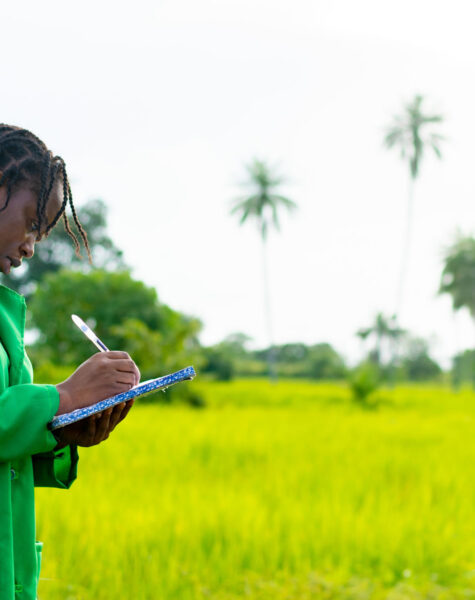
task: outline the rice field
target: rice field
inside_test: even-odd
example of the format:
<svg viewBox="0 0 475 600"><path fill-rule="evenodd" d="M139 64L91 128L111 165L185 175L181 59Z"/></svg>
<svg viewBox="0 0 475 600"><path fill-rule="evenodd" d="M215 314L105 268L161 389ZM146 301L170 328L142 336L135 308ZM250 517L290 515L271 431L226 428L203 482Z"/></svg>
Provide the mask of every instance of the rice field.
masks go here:
<svg viewBox="0 0 475 600"><path fill-rule="evenodd" d="M366 410L352 404L346 385L287 381L272 385L265 381L190 382L205 396L208 407L194 410L185 406L138 404L105 444L81 451L79 478L69 491L37 489L38 538L45 543L38 600L108 600L114 598L141 600L183 600L386 599L390 600L475 598L475 394L469 390L455 392L445 388L407 386L381 392L378 408Z"/></svg>

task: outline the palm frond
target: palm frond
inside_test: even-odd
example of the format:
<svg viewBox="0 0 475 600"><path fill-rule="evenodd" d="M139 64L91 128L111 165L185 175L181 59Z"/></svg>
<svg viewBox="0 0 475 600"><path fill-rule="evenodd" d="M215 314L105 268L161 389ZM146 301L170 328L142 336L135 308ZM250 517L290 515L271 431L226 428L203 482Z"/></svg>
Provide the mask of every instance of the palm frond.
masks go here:
<svg viewBox="0 0 475 600"><path fill-rule="evenodd" d="M247 207L245 208L244 208L239 222L241 226L245 221L246 221L250 213L250 209L251 208Z"/></svg>
<svg viewBox="0 0 475 600"><path fill-rule="evenodd" d="M272 217L274 225L278 231L279 229L280 231L280 224L278 219L277 204L274 203L272 206Z"/></svg>
<svg viewBox="0 0 475 600"><path fill-rule="evenodd" d="M289 199L286 197L279 195L273 195L274 198L277 199L280 204L284 206L289 210L293 210L297 209L297 204L293 201Z"/></svg>
<svg viewBox="0 0 475 600"><path fill-rule="evenodd" d="M243 197L236 199L235 204L232 208L230 212L234 214L241 211L246 210L252 211L257 205L259 201L259 196L257 195L247 197Z"/></svg>
<svg viewBox="0 0 475 600"><path fill-rule="evenodd" d="M422 158L426 147L431 147L437 156L441 157L439 143L444 139L443 136L435 132L431 132L428 136L423 134L426 126L442 123L445 118L439 114L424 114L422 107L424 99L423 95L416 95L411 102L405 105L403 114L395 117L390 127L386 130L386 134L384 138L384 143L388 148L399 147L401 158L405 160L407 159L411 178L416 179L419 175Z"/></svg>
<svg viewBox="0 0 475 600"><path fill-rule="evenodd" d="M272 224L278 229L280 228L279 215L279 208L282 206L289 210L293 210L298 206L290 199L282 195L273 193L274 189L284 182L284 178L275 174L269 166L262 160L255 159L245 166L248 174L247 187L252 186L254 194L248 196L244 196L236 199L234 205L231 210L231 214L239 214L241 225L252 217L256 220L264 241L266 240L269 228Z"/></svg>
<svg viewBox="0 0 475 600"><path fill-rule="evenodd" d="M436 143L431 143L431 146L434 152L439 159L443 158L442 157L442 154L439 148Z"/></svg>

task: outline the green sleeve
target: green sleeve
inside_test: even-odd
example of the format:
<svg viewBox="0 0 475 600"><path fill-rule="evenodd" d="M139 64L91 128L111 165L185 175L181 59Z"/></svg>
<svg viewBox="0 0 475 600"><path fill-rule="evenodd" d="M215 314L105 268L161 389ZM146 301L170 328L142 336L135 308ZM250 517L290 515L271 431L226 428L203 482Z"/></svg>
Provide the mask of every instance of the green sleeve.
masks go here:
<svg viewBox="0 0 475 600"><path fill-rule="evenodd" d="M77 476L78 451L76 445L71 445L59 450L38 454L33 456L34 481L35 486L40 487L55 487L65 489L69 488Z"/></svg>
<svg viewBox="0 0 475 600"><path fill-rule="evenodd" d="M8 462L19 458L53 450L58 443L47 426L57 412L59 405L59 393L54 385L43 384L39 385L27 383L8 387L0 395L0 462Z"/></svg>

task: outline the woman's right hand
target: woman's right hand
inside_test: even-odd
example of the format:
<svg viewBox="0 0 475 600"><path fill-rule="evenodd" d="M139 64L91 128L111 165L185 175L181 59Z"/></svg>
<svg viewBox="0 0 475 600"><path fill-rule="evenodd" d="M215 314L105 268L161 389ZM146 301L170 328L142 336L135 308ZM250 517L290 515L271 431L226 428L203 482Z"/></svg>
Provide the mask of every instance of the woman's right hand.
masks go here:
<svg viewBox="0 0 475 600"><path fill-rule="evenodd" d="M140 371L126 352L116 351L109 351L96 353L78 367L74 373L66 380L56 386L60 397L59 409L55 415L59 415L94 404L99 401L129 390L140 382Z"/></svg>

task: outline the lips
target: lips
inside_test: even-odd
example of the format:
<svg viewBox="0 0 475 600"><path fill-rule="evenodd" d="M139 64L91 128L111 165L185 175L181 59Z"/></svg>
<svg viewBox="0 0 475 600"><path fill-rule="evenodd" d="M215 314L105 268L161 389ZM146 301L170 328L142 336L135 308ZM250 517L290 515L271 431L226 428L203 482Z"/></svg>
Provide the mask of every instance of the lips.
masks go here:
<svg viewBox="0 0 475 600"><path fill-rule="evenodd" d="M11 262L13 267L16 268L20 266L21 264L21 260L17 258L8 256L7 257L10 261Z"/></svg>

